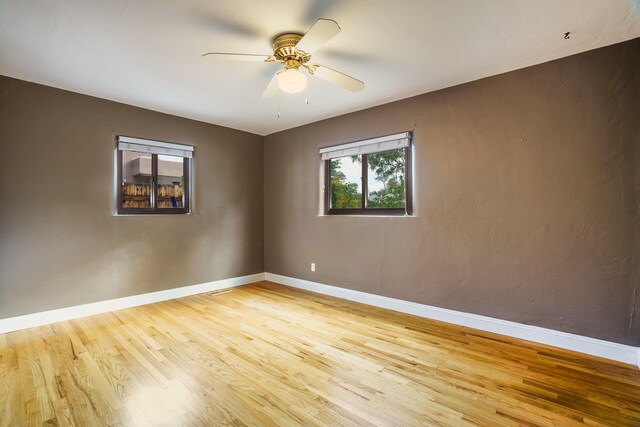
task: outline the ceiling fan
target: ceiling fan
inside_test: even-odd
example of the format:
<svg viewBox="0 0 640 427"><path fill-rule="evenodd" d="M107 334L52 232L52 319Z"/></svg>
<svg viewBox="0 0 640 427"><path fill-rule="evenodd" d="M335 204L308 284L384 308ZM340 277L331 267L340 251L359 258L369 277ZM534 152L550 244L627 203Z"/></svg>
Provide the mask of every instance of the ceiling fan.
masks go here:
<svg viewBox="0 0 640 427"><path fill-rule="evenodd" d="M305 70L311 75L354 92L364 89L364 82L320 64L306 64L310 61L312 53L338 34L341 30L337 22L329 19L318 19L306 34L288 33L280 34L273 39L273 54L269 55L257 54L227 53L211 52L203 54L202 57L209 56L227 59L251 60L267 62L278 62L284 64L283 69L277 71L261 96L265 99L276 95L279 89L288 93L296 93L305 89L307 82L307 78L301 70Z"/></svg>

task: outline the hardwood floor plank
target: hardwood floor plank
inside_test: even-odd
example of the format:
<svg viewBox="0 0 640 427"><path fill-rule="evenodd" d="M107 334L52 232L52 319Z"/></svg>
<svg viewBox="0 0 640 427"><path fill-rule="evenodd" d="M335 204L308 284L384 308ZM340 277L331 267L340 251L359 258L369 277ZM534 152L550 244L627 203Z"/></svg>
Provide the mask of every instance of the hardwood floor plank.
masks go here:
<svg viewBox="0 0 640 427"><path fill-rule="evenodd" d="M133 425L137 426L166 425L303 426L322 425L371 426L425 425L430 426L575 426L579 425L640 426L640 373L636 367L555 348L307 292L267 282L262 282L218 293L203 294L0 335L0 426L29 425Z"/></svg>

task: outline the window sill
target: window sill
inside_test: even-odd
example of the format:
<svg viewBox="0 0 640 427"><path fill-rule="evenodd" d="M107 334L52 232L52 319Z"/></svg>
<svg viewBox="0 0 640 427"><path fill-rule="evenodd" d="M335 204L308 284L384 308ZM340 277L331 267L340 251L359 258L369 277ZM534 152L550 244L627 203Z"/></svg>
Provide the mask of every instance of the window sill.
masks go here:
<svg viewBox="0 0 640 427"><path fill-rule="evenodd" d="M191 212L187 213L163 213L159 214L151 213L117 213L117 212L112 214L112 216L117 217L170 217L191 216L192 214Z"/></svg>
<svg viewBox="0 0 640 427"><path fill-rule="evenodd" d="M360 218L414 218L418 216L415 214L409 214L411 215L403 214L375 214L377 215L371 214L320 214L316 217L328 217L347 218L351 218L355 217Z"/></svg>

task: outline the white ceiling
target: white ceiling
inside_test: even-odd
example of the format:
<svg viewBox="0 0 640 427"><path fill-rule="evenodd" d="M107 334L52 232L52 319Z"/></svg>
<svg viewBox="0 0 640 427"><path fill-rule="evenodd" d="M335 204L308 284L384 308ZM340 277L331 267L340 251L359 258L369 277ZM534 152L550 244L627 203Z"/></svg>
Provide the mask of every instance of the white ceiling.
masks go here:
<svg viewBox="0 0 640 427"><path fill-rule="evenodd" d="M264 135L319 120L631 39L640 36L639 0L293 0L0 0L0 74ZM309 79L309 105L304 105L304 94L279 96L281 118L277 118L277 98L263 100L260 95L279 65L258 62L226 61L199 57L203 52L214 51L271 54L271 38L281 32L305 32L320 16L338 21L343 31L315 54L312 60L364 80L366 88L355 94L317 79ZM562 37L570 30L570 40Z"/></svg>

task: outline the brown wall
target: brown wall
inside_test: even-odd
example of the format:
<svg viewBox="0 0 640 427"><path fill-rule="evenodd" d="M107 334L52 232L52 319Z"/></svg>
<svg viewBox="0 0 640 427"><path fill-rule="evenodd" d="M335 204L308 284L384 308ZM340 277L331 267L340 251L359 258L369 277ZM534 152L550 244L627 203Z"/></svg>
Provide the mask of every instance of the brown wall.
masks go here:
<svg viewBox="0 0 640 427"><path fill-rule="evenodd" d="M270 135L265 138L265 268L270 272L411 301L535 325L635 345L640 344L639 302L638 229L640 74L639 57L640 39L620 44ZM408 130L414 130L415 180L415 217L398 218L320 216L319 147ZM316 262L317 272L310 272L310 262Z"/></svg>
<svg viewBox="0 0 640 427"><path fill-rule="evenodd" d="M320 122L265 137L258 136L0 76L0 318L266 271L408 300L542 326L634 345L640 344L640 167L640 39ZM415 216L406 218L320 216L319 147L407 130L414 130L415 178ZM189 216L123 217L113 216L113 153L116 134L196 144L194 214ZM317 272L309 272L309 262L317 263Z"/></svg>
<svg viewBox="0 0 640 427"><path fill-rule="evenodd" d="M0 280L0 318L256 273L263 272L263 137L8 78L0 77ZM196 148L194 210L192 215L119 217L113 215L114 159L115 138L118 134L194 144Z"/></svg>

